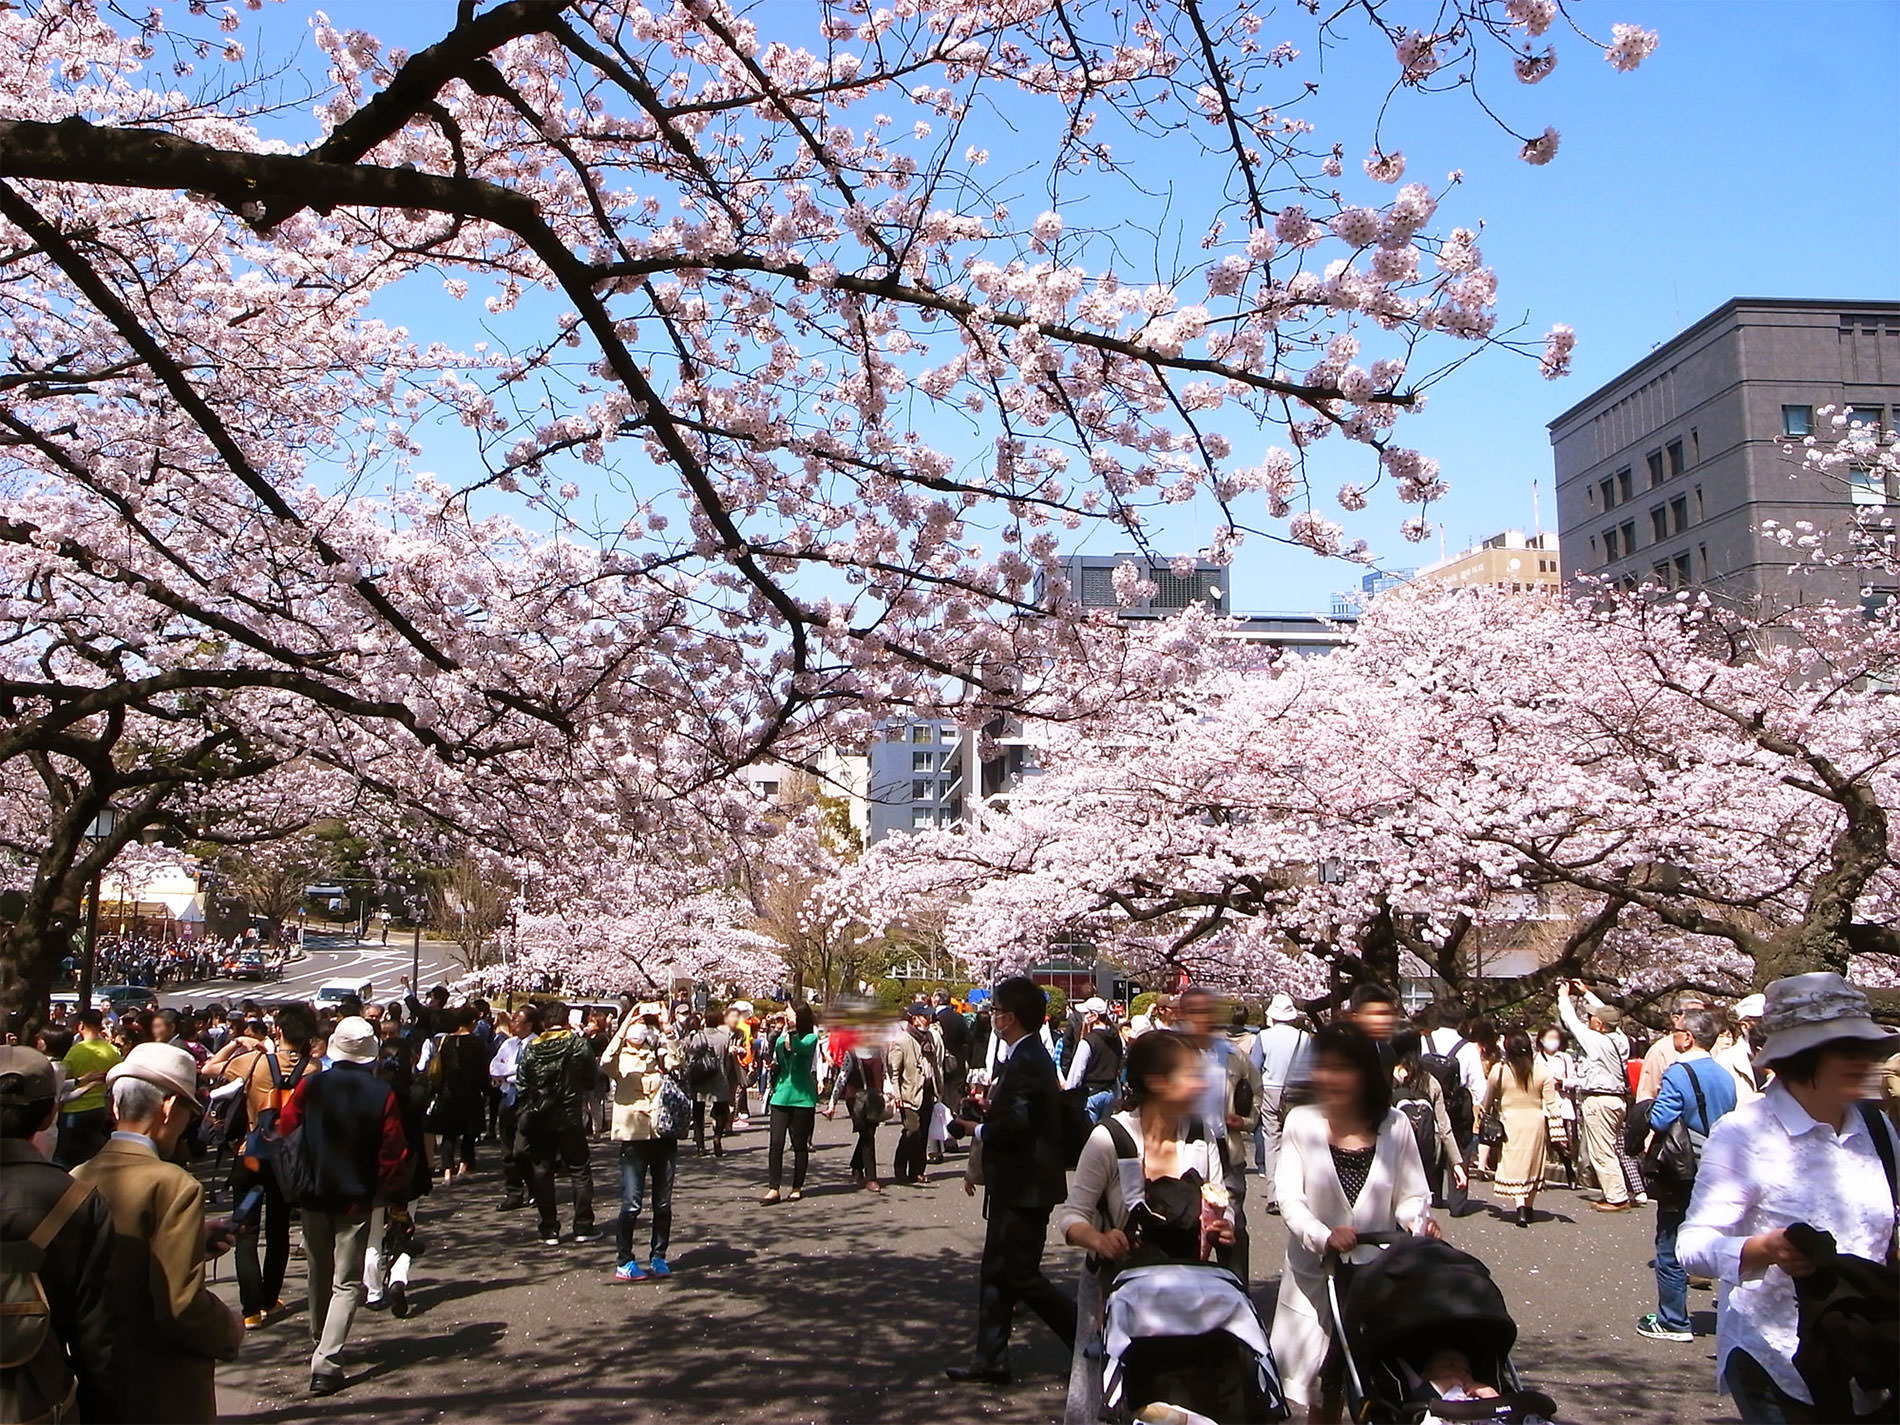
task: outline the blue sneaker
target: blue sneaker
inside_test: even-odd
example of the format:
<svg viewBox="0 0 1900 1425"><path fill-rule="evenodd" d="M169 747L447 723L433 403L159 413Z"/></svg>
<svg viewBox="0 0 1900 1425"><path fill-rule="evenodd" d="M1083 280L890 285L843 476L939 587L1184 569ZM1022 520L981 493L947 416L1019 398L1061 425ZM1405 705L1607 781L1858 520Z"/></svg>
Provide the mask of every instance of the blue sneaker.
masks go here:
<svg viewBox="0 0 1900 1425"><path fill-rule="evenodd" d="M641 1268L637 1260L628 1261L615 1269L614 1276L617 1281L630 1283L645 1280L649 1274Z"/></svg>
<svg viewBox="0 0 1900 1425"><path fill-rule="evenodd" d="M665 1259L657 1256L651 1259L647 1271L648 1275L655 1277L664 1277L670 1275L670 1268Z"/></svg>

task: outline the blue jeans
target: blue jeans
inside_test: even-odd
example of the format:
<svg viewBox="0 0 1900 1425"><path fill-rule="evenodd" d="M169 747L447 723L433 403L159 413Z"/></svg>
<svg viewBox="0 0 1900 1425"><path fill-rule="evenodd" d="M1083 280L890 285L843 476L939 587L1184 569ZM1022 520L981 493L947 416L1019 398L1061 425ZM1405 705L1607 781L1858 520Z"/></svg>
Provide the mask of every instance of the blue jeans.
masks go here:
<svg viewBox="0 0 1900 1425"><path fill-rule="evenodd" d="M1723 1379L1741 1420L1746 1425L1818 1425L1819 1418L1813 1406L1795 1399L1779 1388L1761 1365L1744 1351L1736 1350L1729 1354L1724 1368Z"/></svg>
<svg viewBox="0 0 1900 1425"><path fill-rule="evenodd" d="M1688 1304L1688 1277L1678 1258L1676 1242L1679 1229L1685 1219L1689 1203L1687 1198L1658 1199L1654 1244L1654 1269L1657 1286L1659 1325L1671 1331L1690 1331L1691 1325Z"/></svg>
<svg viewBox="0 0 1900 1425"><path fill-rule="evenodd" d="M678 1141L669 1137L625 1141L619 1143L620 1191L621 1202L616 1235L617 1258L622 1264L635 1259L633 1235L643 1208L646 1181L650 1176L652 1219L649 1256L664 1258L669 1248L672 1217L672 1203Z"/></svg>

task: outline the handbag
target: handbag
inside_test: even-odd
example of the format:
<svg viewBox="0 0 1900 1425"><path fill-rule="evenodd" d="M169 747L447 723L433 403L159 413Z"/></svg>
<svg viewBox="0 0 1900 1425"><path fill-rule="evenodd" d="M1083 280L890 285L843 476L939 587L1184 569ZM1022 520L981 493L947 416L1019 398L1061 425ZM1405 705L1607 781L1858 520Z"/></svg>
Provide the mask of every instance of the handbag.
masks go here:
<svg viewBox="0 0 1900 1425"><path fill-rule="evenodd" d="M1503 1145L1507 1140L1507 1133L1500 1109L1494 1106L1486 1110L1478 1129L1478 1142L1485 1147L1495 1147Z"/></svg>
<svg viewBox="0 0 1900 1425"><path fill-rule="evenodd" d="M1693 1188L1706 1135L1697 1133L1688 1126L1685 1114L1679 1114L1664 1132L1653 1135L1640 1160L1641 1178L1652 1195L1675 1197L1687 1197ZM1702 1087L1692 1068L1684 1066L1704 1124L1710 1121Z"/></svg>
<svg viewBox="0 0 1900 1425"><path fill-rule="evenodd" d="M691 1130L693 1114L693 1100L673 1072L661 1075L661 1082L652 1116L656 1136L676 1140L684 1137Z"/></svg>

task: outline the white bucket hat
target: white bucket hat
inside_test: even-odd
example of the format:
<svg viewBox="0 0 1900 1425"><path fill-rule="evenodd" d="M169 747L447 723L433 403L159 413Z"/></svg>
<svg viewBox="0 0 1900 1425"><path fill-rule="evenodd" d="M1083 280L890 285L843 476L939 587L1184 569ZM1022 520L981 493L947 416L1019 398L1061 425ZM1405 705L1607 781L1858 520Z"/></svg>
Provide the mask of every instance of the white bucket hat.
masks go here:
<svg viewBox="0 0 1900 1425"><path fill-rule="evenodd" d="M360 1016L348 1016L338 1022L329 1037L326 1051L332 1060L358 1064L374 1063L379 1056L380 1046L376 1028Z"/></svg>
<svg viewBox="0 0 1900 1425"><path fill-rule="evenodd" d="M1891 1050L1900 1049L1900 1035L1874 1022L1868 997L1832 972L1814 972L1787 977L1771 983L1766 990L1757 1032L1763 1043L1752 1063L1759 1069L1825 1043L1842 1040L1861 1041Z"/></svg>
<svg viewBox="0 0 1900 1425"><path fill-rule="evenodd" d="M1277 993L1272 998L1267 1009L1267 1017L1272 1021L1278 1023L1288 1023L1299 1019L1299 1011L1289 995L1285 993Z"/></svg>

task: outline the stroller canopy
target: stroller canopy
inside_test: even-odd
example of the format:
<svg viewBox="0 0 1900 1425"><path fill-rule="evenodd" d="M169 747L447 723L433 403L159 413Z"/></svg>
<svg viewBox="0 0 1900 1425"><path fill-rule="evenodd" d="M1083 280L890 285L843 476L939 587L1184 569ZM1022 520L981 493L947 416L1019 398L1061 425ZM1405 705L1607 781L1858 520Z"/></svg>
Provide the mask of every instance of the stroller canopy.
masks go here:
<svg viewBox="0 0 1900 1425"><path fill-rule="evenodd" d="M1503 1297L1482 1261L1441 1241L1410 1236L1394 1243L1375 1260L1357 1268L1341 1312L1348 1345L1360 1359L1378 1359L1439 1343L1456 1343L1476 1359L1482 1353L1501 1360L1514 1345L1517 1331Z"/></svg>

